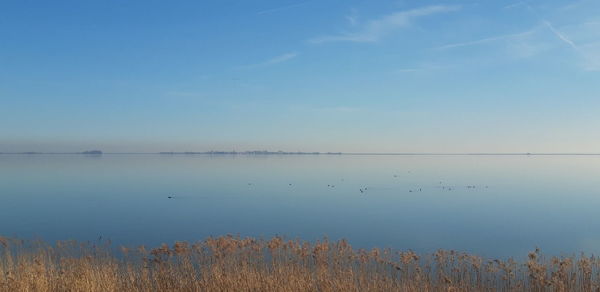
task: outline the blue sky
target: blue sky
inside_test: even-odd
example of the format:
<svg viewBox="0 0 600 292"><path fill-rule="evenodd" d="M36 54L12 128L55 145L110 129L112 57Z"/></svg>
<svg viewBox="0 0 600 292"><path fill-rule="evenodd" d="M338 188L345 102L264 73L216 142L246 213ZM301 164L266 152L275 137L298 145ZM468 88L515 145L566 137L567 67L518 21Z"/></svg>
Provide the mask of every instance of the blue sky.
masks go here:
<svg viewBox="0 0 600 292"><path fill-rule="evenodd" d="M182 151L267 149L293 151L410 152L600 152L600 0L559 1L359 1L355 0L289 1L137 1L103 0L44 1L0 0L0 151L77 151L98 147L106 151Z"/></svg>

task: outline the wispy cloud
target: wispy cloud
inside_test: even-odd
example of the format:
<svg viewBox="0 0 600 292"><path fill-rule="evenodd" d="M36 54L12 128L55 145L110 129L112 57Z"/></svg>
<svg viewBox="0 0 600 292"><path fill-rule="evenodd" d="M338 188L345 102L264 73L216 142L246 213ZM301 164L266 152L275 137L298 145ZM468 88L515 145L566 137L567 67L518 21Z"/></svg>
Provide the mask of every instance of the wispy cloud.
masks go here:
<svg viewBox="0 0 600 292"><path fill-rule="evenodd" d="M581 64L583 69L587 71L600 71L600 20L596 19L593 19L579 23L571 24L558 28L563 35L566 36L578 47L579 51L584 57Z"/></svg>
<svg viewBox="0 0 600 292"><path fill-rule="evenodd" d="M561 40L570 46L576 51L580 53L581 53L581 51L576 44L572 41L565 35L556 29L549 21L543 19L543 23L547 28L548 26L549 30Z"/></svg>
<svg viewBox="0 0 600 292"><path fill-rule="evenodd" d="M590 2L594 1L596 0L580 0L578 1L572 1L568 4L560 8L560 10L564 11L574 9L579 8Z"/></svg>
<svg viewBox="0 0 600 292"><path fill-rule="evenodd" d="M582 61L581 65L584 70L589 71L600 71L600 41L595 43L588 43L581 46L577 44L568 36L564 33L555 28L549 21L544 20L543 22L548 28L558 39L566 44L572 48L580 57Z"/></svg>
<svg viewBox="0 0 600 292"><path fill-rule="evenodd" d="M356 9L352 9L350 14L345 16L345 17L348 22L350 26L355 26L359 23L358 18L358 13Z"/></svg>
<svg viewBox="0 0 600 292"><path fill-rule="evenodd" d="M566 34L555 27L551 22L544 18L539 14L529 5L527 5L528 9L541 20L544 25L555 35L557 39L571 47L576 54L583 60L582 66L584 70L591 71L600 71L600 65L598 62L598 55L595 50L585 50L577 44ZM575 4L580 5L585 1L580 1ZM583 24L591 23L589 22L584 22ZM590 46L584 46L587 48Z"/></svg>
<svg viewBox="0 0 600 292"><path fill-rule="evenodd" d="M295 52L291 52L276 56L263 62L244 66L238 68L245 69L259 67L267 66L285 62L290 60L296 58L299 54Z"/></svg>
<svg viewBox="0 0 600 292"><path fill-rule="evenodd" d="M524 37L533 34L537 29L533 29L527 31L518 33L501 35L490 37L469 41L448 44L434 48L434 49L443 50L461 47L477 45L498 41L516 38Z"/></svg>
<svg viewBox="0 0 600 292"><path fill-rule="evenodd" d="M284 62L292 59L297 57L298 55L299 54L295 52L291 52L289 53L283 54L272 58L261 64L266 65L270 65Z"/></svg>
<svg viewBox="0 0 600 292"><path fill-rule="evenodd" d="M357 17L352 15L347 15L346 18L348 20L349 24L353 26L357 25L358 21L357 22Z"/></svg>
<svg viewBox="0 0 600 292"><path fill-rule="evenodd" d="M460 6L436 5L409 10L396 12L368 22L355 32L347 32L335 35L331 35L318 37L308 40L312 43L320 43L341 41L360 42L375 42L379 41L386 36L400 29L410 26L413 21L417 18L435 14L449 12L459 10Z"/></svg>
<svg viewBox="0 0 600 292"><path fill-rule="evenodd" d="M277 12L294 8L302 6L308 3L310 1L305 1L301 2L288 5L276 7L274 8L263 10L256 13L259 15L268 14Z"/></svg>

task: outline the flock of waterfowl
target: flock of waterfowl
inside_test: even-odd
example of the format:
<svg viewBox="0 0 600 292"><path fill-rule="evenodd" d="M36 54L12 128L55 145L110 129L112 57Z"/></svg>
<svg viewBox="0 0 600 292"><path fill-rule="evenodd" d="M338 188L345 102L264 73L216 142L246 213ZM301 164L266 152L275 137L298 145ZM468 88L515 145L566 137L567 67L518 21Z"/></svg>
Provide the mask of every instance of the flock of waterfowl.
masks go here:
<svg viewBox="0 0 600 292"><path fill-rule="evenodd" d="M438 186L436 186L436 188L440 188L443 190L448 191L452 191L457 189L460 187L454 186L443 185L443 181L440 181ZM423 187L419 187L419 188L410 189L407 191L411 193L416 192L421 192L423 191ZM369 189L365 186L359 188L359 192L362 194L367 193L365 192ZM468 186L464 186L464 188L471 189L475 189L478 187L475 185L466 185ZM327 188L335 188L335 184L327 184ZM247 185L250 186L254 186L254 183L248 181ZM170 199L174 198L174 194L166 198ZM394 178L398 178L400 176L396 174L393 175ZM293 186L293 184L288 182L288 186ZM482 188L488 188L488 186L487 185ZM345 181L342 177L341 181ZM412 171L408 171L409 174Z"/></svg>
<svg viewBox="0 0 600 292"><path fill-rule="evenodd" d="M446 186L441 184L444 183L440 181L439 184L441 185L436 187L449 191L455 190L460 187L452 186ZM423 191L423 187L419 187L418 189L409 189L408 192L421 192ZM360 187L359 190L360 193L364 193L369 189L365 186L366 187ZM468 189L474 189L478 187L474 185L463 186ZM327 184L327 188L335 188L335 184ZM396 174L393 175L394 178L398 178L400 176ZM254 185L253 183L248 183L249 186ZM292 182L287 185L292 186ZM345 181L342 177L341 182ZM409 174L412 171L408 171ZM486 189L489 186L485 186Z"/></svg>

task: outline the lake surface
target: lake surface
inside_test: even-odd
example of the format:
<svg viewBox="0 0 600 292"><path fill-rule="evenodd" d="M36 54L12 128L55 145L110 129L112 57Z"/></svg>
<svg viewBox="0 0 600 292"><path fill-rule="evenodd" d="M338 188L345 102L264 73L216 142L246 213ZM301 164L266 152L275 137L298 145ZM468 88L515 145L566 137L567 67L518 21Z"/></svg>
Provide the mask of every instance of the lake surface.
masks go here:
<svg viewBox="0 0 600 292"><path fill-rule="evenodd" d="M0 235L22 238L41 238L48 241L69 239L96 240L101 236L119 244L132 245L144 244L149 246L181 240L199 240L211 236L230 234L245 236L268 237L275 235L312 240L327 236L331 239L347 238L355 248L388 247L426 252L440 248L460 250L491 257L521 257L538 246L545 254L600 253L600 156L489 156L325 155L142 155L106 154L101 156L67 155L0 155Z"/></svg>

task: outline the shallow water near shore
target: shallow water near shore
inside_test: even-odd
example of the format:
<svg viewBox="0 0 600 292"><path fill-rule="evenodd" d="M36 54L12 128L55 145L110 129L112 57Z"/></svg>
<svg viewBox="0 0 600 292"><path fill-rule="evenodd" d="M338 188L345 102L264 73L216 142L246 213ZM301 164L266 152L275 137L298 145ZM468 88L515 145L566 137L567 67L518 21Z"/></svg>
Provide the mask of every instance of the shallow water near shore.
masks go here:
<svg viewBox="0 0 600 292"><path fill-rule="evenodd" d="M430 252L440 248L458 250L490 257L522 257L537 246L546 254L598 253L600 249L600 191L598 176L600 172L600 156L547 156L339 155L146 155L105 154L100 156L68 155L0 155L0 235L21 238L41 238L47 241L74 239L84 241L101 238L125 245L152 245L179 240L197 240L227 234L258 237L282 236L312 240L326 236L333 240L345 238L356 248L391 247L395 249Z"/></svg>

